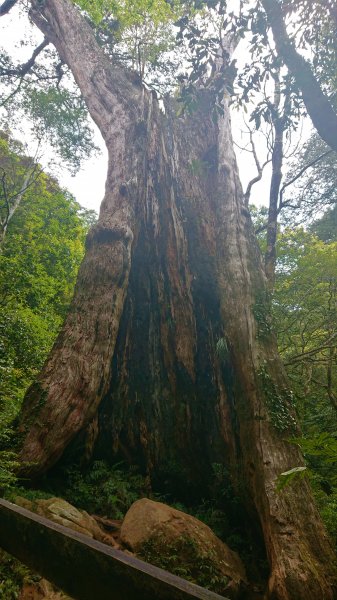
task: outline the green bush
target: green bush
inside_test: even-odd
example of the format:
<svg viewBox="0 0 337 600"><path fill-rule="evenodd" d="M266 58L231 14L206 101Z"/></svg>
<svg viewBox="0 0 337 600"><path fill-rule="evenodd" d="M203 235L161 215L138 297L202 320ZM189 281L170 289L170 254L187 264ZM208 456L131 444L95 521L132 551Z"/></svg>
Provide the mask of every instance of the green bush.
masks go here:
<svg viewBox="0 0 337 600"><path fill-rule="evenodd" d="M146 494L146 484L144 478L132 469L123 469L121 463L110 467L105 461L95 461L88 470L82 471L75 467L68 469L65 473L65 483L61 490L58 488L58 495L61 492L62 497L79 508L83 508L90 513L94 513L103 514L116 519L122 519L125 514L133 502Z"/></svg>
<svg viewBox="0 0 337 600"><path fill-rule="evenodd" d="M24 581L32 580L33 576L25 566L8 554L0 550L0 600L16 600L19 598L21 589Z"/></svg>

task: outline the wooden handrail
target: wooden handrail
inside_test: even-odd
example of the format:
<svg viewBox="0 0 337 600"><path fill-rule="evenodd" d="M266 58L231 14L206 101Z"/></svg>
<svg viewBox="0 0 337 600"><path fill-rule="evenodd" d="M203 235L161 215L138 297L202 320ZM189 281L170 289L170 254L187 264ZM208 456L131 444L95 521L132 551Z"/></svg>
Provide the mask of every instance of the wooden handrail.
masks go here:
<svg viewBox="0 0 337 600"><path fill-rule="evenodd" d="M0 498L0 546L6 551L77 600L186 600L190 599L211 600L225 600L218 595L127 554L51 521L14 504Z"/></svg>

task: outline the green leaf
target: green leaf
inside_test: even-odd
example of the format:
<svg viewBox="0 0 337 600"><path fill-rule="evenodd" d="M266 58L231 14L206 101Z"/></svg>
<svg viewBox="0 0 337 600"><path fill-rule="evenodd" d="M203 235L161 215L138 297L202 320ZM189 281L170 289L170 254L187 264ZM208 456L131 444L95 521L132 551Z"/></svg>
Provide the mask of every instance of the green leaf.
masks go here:
<svg viewBox="0 0 337 600"><path fill-rule="evenodd" d="M300 467L295 467L285 472L281 473L278 477L276 481L276 491L279 492L287 486L296 479L297 480L308 474L307 473L307 467L303 466L298 466Z"/></svg>

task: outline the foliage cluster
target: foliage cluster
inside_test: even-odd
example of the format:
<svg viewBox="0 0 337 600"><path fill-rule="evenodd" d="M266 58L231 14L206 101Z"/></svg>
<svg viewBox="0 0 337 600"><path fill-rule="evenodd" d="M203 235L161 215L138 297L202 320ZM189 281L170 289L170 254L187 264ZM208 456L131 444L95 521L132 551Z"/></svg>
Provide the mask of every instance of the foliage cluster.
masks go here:
<svg viewBox="0 0 337 600"><path fill-rule="evenodd" d="M57 87L51 87L30 86L18 103L33 126L34 134L40 140L44 139L48 141L55 154L59 154L63 162L74 174L78 171L83 161L99 150L93 140L93 131L89 122L84 101L76 90Z"/></svg>
<svg viewBox="0 0 337 600"><path fill-rule="evenodd" d="M336 476L337 452L336 428L337 422L337 359L336 355L337 315L336 293L337 271L336 255L337 251L334 222L336 210L334 206L306 229L301 226L285 229L280 232L278 242L278 259L276 283L273 299L274 326L277 333L280 352L283 357L296 403L296 408L303 436L293 440L303 451L307 466L305 471L296 465L278 481L279 489L301 476L309 475L322 516L334 543L337 544L337 480Z"/></svg>
<svg viewBox="0 0 337 600"><path fill-rule="evenodd" d="M292 431L296 431L296 421L292 413L292 407L293 401L292 394L279 389L269 375L266 369L263 368L258 372L260 384L263 390L267 408L271 423L279 432Z"/></svg>
<svg viewBox="0 0 337 600"><path fill-rule="evenodd" d="M34 581L35 576L21 563L8 554L0 550L0 600L16 600L20 597L23 581Z"/></svg>
<svg viewBox="0 0 337 600"><path fill-rule="evenodd" d="M336 550L337 550L337 477L336 473L337 461L337 440L335 423L336 417L331 423L333 430L332 432L324 431L324 423L322 427L316 426L315 431L300 438L293 439L293 443L298 444L303 452L306 462L307 467L296 468L292 470L296 479L300 476L309 476L317 504L325 525ZM281 482L281 489L286 482Z"/></svg>
<svg viewBox="0 0 337 600"><path fill-rule="evenodd" d="M81 470L77 467L70 467L63 473L60 483L58 483L56 492L78 508L83 508L90 513L106 515L110 518L122 519L132 503L146 494L146 481L138 472L131 468L126 468L121 463L111 466L103 461L95 461L89 468Z"/></svg>
<svg viewBox="0 0 337 600"><path fill-rule="evenodd" d="M31 126L31 137L41 143L48 143L55 152L54 162L58 156L62 164L74 173L78 171L82 160L89 157L99 150L94 142L93 128L88 118L86 107L69 71L59 58L56 52L47 46L39 51L31 69L23 75L25 64L16 66L0 45L0 127L20 130L23 121L29 121Z"/></svg>
<svg viewBox="0 0 337 600"><path fill-rule="evenodd" d="M270 314L270 309L271 301L267 293L258 292L255 296L255 301L253 307L253 313L257 324L258 332L258 337L262 338L266 337L271 333L272 329L272 324Z"/></svg>
<svg viewBox="0 0 337 600"><path fill-rule="evenodd" d="M174 24L184 9L186 3L176 0L169 2L165 0L142 0L119 2L108 0L104 2L89 2L82 0L77 3L86 13L95 31L96 37L100 45L112 61L117 62L136 72L144 83L162 95L173 89L176 84L176 74L182 64L182 54L178 51L175 41L176 34Z"/></svg>
<svg viewBox="0 0 337 600"><path fill-rule="evenodd" d="M310 430L313 426L324 423L327 428L332 425L337 405L335 400L337 380L335 348L337 327L336 296L337 269L336 264L337 245L335 241L325 242L312 233L300 228L284 231L280 237L278 247L279 257L274 304L274 315L280 350L286 364L288 373L298 401L297 407L306 429Z"/></svg>
<svg viewBox="0 0 337 600"><path fill-rule="evenodd" d="M0 449L7 445L11 435L10 424L19 409L24 393L42 366L60 328L71 300L77 273L84 251L84 239L89 226L93 219L93 213L82 209L68 193L60 189L57 183L49 176L42 173L25 192L22 200L9 224L0 256ZM9 180L15 187L22 178L28 159L22 153L21 149L7 137L0 137L0 164ZM15 464L15 455L7 452L1 455L0 487L5 488L12 482L11 472Z"/></svg>

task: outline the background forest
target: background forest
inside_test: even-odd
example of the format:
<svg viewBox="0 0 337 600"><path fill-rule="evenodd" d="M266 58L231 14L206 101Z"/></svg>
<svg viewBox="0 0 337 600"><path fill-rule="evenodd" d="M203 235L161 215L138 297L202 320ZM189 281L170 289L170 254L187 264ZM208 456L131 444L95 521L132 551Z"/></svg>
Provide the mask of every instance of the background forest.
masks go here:
<svg viewBox="0 0 337 600"><path fill-rule="evenodd" d="M262 336L273 328L290 382L302 435L292 441L302 448L307 465L281 474L277 483L280 495L284 486L293 485L299 477L309 477L325 524L337 550L337 154L315 131L306 136L309 109L302 100L306 97L273 43L265 12L268 2L240 2L240 11L229 13L225 3L178 3L142 1L111 6L108 2L78 2L102 45L106 44L108 54L131 67L156 95L176 94L181 111L193 111L195 81L216 67L218 42L230 34L244 39L252 60L243 66L241 57L225 66L226 93L234 107L246 115L238 141L241 151L250 153L257 173L245 187L246 206L251 213L269 281L270 299L263 296L253 306ZM17 66L3 49L0 56L4 118L0 138L0 492L9 499L19 494L30 498L58 494L88 511L120 518L136 498L148 492L148 482L136 471L123 464L113 466L97 461L90 466L68 465L53 478L42 481L38 490L25 487L25 481L16 478L17 454L8 450L8 444L15 434L15 421L25 393L39 372L52 347L71 302L78 270L84 254L86 234L97 218L94 212L82 208L40 165L10 131L10 112L31 117L40 140L49 139L62 160L75 170L94 147L82 99L73 84L66 67L53 51L47 50L47 63L36 61L44 46L30 62ZM291 35L309 62L317 81L336 108L337 88L337 13L330 2L319 1L312 3L300 1L282 4ZM224 512L224 497L228 493L228 478L219 465L214 464L212 492L190 505L175 489L158 497L199 517L243 555L249 555L237 526L233 528ZM18 598L21 580L28 573L10 559L4 558L0 573L0 598ZM263 178L266 182L263 206L254 206L249 199L254 185ZM201 172L205 165L192 163L191 171ZM220 339L217 349L220 356L227 351ZM233 514L240 509L232 502ZM270 301L271 314L265 314Z"/></svg>

